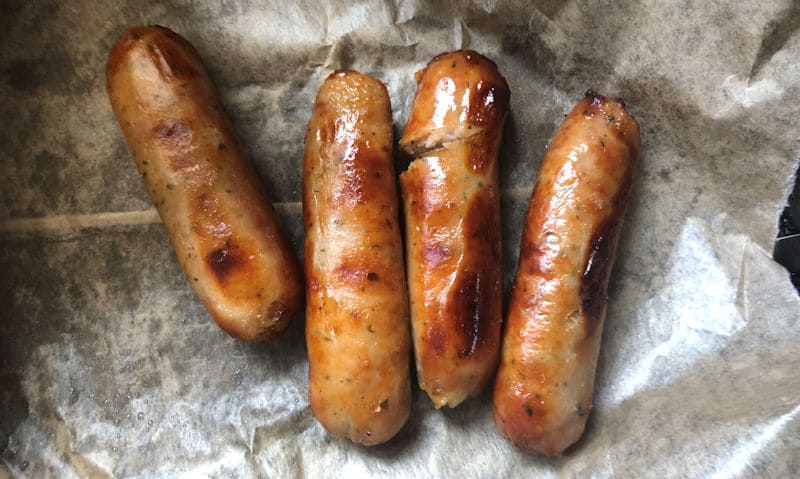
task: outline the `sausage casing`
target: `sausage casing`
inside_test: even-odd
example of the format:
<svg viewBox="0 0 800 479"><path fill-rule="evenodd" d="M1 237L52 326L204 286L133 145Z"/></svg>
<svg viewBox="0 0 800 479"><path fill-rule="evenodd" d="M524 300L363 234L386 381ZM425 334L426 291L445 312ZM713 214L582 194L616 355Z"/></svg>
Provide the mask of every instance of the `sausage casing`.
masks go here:
<svg viewBox="0 0 800 479"><path fill-rule="evenodd" d="M471 51L456 51L435 57L418 76L418 88L399 148L414 160L400 177L406 224L407 265L415 357L420 387L427 392L437 408L447 405L453 407L481 391L490 379L497 365L501 322L502 283L498 169L497 157L509 104L508 85L491 60Z"/></svg>
<svg viewBox="0 0 800 479"><path fill-rule="evenodd" d="M552 141L541 166L524 227L518 268L509 304L500 365L494 389L494 418L501 432L518 446L529 451L549 455L557 455L580 438L591 406L594 378L607 300L607 287L623 217L640 149L639 127L622 102L589 92L567 116Z"/></svg>
<svg viewBox="0 0 800 479"><path fill-rule="evenodd" d="M107 87L112 106L149 194L157 208L182 266L193 288L219 326L234 337L249 340L271 339L283 331L302 304L303 285L298 264L289 243L283 234L252 165L248 162L196 50L184 39L165 27L132 27L126 31L110 53L107 66Z"/></svg>
<svg viewBox="0 0 800 479"><path fill-rule="evenodd" d="M307 288L306 338L309 357L309 395L313 414L330 433L367 445L385 442L396 434L408 418L410 406L410 347L407 294L395 177L392 159L392 121L389 97L386 88L380 81L354 71L337 71L330 75L320 89L306 134L303 176L303 204L306 235L305 264Z"/></svg>

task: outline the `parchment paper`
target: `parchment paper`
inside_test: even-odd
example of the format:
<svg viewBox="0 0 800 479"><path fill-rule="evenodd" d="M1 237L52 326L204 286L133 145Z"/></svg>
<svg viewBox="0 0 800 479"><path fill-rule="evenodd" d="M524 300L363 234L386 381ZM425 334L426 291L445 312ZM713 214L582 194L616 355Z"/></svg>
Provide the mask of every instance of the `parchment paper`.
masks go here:
<svg viewBox="0 0 800 479"><path fill-rule="evenodd" d="M779 213L798 150L800 75L800 5L789 0L752 2L663 1L343 1L318 2L236 1L41 1L0 2L0 408L0 475L50 477L800 477L800 301L783 270L769 258ZM251 346L221 334L190 289L141 183L107 101L103 74L107 52L127 25L165 24L190 40L200 52L299 254L302 250L301 187L302 138L318 87L334 68L355 68L387 82L399 135L415 89L413 73L439 52L468 46L496 60L512 88L512 108L501 157L505 291L516 268L522 219L546 145L563 117L587 88L624 98L642 126L643 154L613 276L593 410L583 440L560 459L544 459L517 450L494 429L489 392L453 410L437 411L415 387L410 422L390 444L369 449L331 438L314 419L307 404L307 362L301 317L277 343Z"/></svg>

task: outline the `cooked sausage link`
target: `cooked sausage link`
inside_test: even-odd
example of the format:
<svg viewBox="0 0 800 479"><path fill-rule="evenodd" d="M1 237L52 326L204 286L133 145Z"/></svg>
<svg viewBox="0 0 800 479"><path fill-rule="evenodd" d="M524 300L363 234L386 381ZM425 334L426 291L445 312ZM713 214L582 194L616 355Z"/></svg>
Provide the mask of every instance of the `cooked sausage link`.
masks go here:
<svg viewBox="0 0 800 479"><path fill-rule="evenodd" d="M302 302L302 280L295 256L279 225L275 214L264 193L253 167L246 158L196 50L184 39L165 27L130 27L118 41L109 56L107 67L107 85L110 101L147 190L161 217L182 266L193 288L219 326L234 337L249 340L272 339L286 329L290 318L298 313Z"/></svg>
<svg viewBox="0 0 800 479"><path fill-rule="evenodd" d="M400 142L400 149L414 160L400 177L406 223L407 265L415 356L420 387L427 392L437 408L447 405L453 407L480 392L490 379L497 366L501 320L502 283L500 223L497 157L509 103L508 85L491 60L471 51L456 51L435 57L418 76L418 88L409 119Z"/></svg>
<svg viewBox="0 0 800 479"><path fill-rule="evenodd" d="M385 442L398 432L408 418L410 405L408 296L404 270L395 175L392 160L392 121L389 96L384 85L377 80L354 71L337 71L328 77L320 89L306 135L303 177L304 218L306 234L305 251L305 269L308 286L306 324L306 336L309 358L309 392L312 411L323 426L334 435L367 445Z"/></svg>
<svg viewBox="0 0 800 479"><path fill-rule="evenodd" d="M529 451L553 456L561 453L582 435L591 406L594 379L607 300L607 287L623 217L640 149L639 126L620 100L608 98L589 92L567 116L552 141L541 166L523 230L519 264L510 301L500 364L494 391L494 418L500 431L518 446Z"/></svg>

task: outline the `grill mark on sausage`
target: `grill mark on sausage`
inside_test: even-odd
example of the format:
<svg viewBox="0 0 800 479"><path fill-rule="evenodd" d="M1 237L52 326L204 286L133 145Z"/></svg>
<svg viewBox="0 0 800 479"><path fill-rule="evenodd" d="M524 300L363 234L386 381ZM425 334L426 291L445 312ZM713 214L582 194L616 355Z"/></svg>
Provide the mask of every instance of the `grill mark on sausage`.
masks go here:
<svg viewBox="0 0 800 479"><path fill-rule="evenodd" d="M495 84L495 81L481 80L475 86L475 92L470 97L470 102L467 115L468 121L475 125L483 126L495 124L499 122L501 115L504 115L507 110L510 98L509 87L498 74L496 79L504 82Z"/></svg>
<svg viewBox="0 0 800 479"><path fill-rule="evenodd" d="M438 240L428 241L422 246L422 260L429 268L434 268L450 260L453 256L451 248L449 244Z"/></svg>
<svg viewBox="0 0 800 479"><path fill-rule="evenodd" d="M161 49L159 45L153 44L148 44L147 46L149 55L152 63L157 69L159 73L164 79L168 80L177 76L180 74L179 68L168 60L165 54L166 52Z"/></svg>
<svg viewBox="0 0 800 479"><path fill-rule="evenodd" d="M224 284L227 278L238 269L241 269L244 265L238 254L238 248L229 240L221 247L213 250L205 257L205 261L209 269L213 274L218 283Z"/></svg>
<svg viewBox="0 0 800 479"><path fill-rule="evenodd" d="M361 262L357 263L345 260L333 269L330 275L332 285L347 285L356 288L363 288L369 283L374 283L392 281L391 275L385 272L380 273L386 269L377 264L365 264Z"/></svg>
<svg viewBox="0 0 800 479"><path fill-rule="evenodd" d="M586 319L584 324L586 337L590 335L598 324L603 314L607 300L607 288L610 271L614 229L612 223L615 221L611 220L600 225L593 235L582 278L580 290L581 305Z"/></svg>
<svg viewBox="0 0 800 479"><path fill-rule="evenodd" d="M153 129L153 136L162 145L175 149L188 146L191 142L193 136L187 120L183 119L166 119L157 124Z"/></svg>
<svg viewBox="0 0 800 479"><path fill-rule="evenodd" d="M380 185L385 181L381 178L388 175L374 174L385 168L386 162L382 160L379 154L361 145L354 144L349 147L338 170L336 183L337 187L333 193L331 203L332 208L345 207L353 207L367 203L375 203L381 191Z"/></svg>
<svg viewBox="0 0 800 479"><path fill-rule="evenodd" d="M204 263L217 283L221 286L228 286L234 281L241 286L245 286L248 291L253 289L243 283L246 279L242 274L247 272L249 267L247 248L243 248L241 244L233 240L231 227L220 208L219 199L209 193L201 193L192 199L189 213L193 231L197 236L201 249L205 251L203 258Z"/></svg>
<svg viewBox="0 0 800 479"><path fill-rule="evenodd" d="M453 290L451 317L455 320L462 344L460 355L464 357L471 356L487 342L493 318L499 314L497 300L501 276L500 266L501 254L498 219L494 213L496 197L487 188L476 194L469 207L464 222L465 248L468 264L463 273L458 275Z"/></svg>
<svg viewBox="0 0 800 479"><path fill-rule="evenodd" d="M485 188L475 194L464 218L464 234L467 241L466 250L476 252L473 256L481 265L487 268L494 267L499 264L501 257L501 252L498 197L493 189Z"/></svg>
<svg viewBox="0 0 800 479"><path fill-rule="evenodd" d="M528 238L528 235L524 235L521 250L519 262L520 266L524 266L524 273L531 275L541 275L549 273L553 267L552 259L548 254L548 250L544 244L534 239Z"/></svg>
<svg viewBox="0 0 800 479"><path fill-rule="evenodd" d="M486 324L488 320L490 298L487 298L486 290L487 286L481 282L481 275L473 271L466 271L458 278L458 284L454 291L454 297L452 301L452 314L457 322L457 330L463 343L459 355L463 357L471 356L476 350L479 344L486 335Z"/></svg>
<svg viewBox="0 0 800 479"><path fill-rule="evenodd" d="M630 149L629 153L631 159L619 189L616 194L610 202L611 209L605 220L597 225L592 235L581 281L580 291L581 305L586 318L584 326L586 336L590 336L603 318L607 302L607 290L619 235L622 224L622 215L629 197L634 174L637 151Z"/></svg>
<svg viewBox="0 0 800 479"><path fill-rule="evenodd" d="M331 278L334 284L356 285L360 285L366 277L367 271L362 266L353 264L348 262L343 262L334 269L331 274Z"/></svg>
<svg viewBox="0 0 800 479"><path fill-rule="evenodd" d="M166 34L172 42L156 38L154 43L147 43L147 51L153 64L165 80L184 80L198 76L198 73L192 65L192 62L200 62L196 49L185 40L167 29L160 27Z"/></svg>

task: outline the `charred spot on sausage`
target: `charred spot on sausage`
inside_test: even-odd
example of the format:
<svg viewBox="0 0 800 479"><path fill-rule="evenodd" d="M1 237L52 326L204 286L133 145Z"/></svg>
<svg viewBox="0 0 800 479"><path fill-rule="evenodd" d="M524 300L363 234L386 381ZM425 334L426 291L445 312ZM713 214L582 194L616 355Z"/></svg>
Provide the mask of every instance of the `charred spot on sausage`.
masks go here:
<svg viewBox="0 0 800 479"><path fill-rule="evenodd" d="M234 253L235 247L228 241L223 247L213 250L206 257L206 263L214 275L219 281L223 281L237 268L241 265L241 261Z"/></svg>

